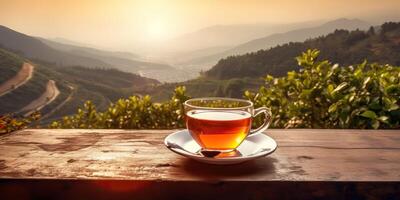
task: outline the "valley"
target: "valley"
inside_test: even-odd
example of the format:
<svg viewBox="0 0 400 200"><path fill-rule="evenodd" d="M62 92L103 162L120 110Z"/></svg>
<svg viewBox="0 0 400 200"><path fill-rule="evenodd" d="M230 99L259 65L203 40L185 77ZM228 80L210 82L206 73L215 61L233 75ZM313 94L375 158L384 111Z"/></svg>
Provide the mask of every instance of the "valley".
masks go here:
<svg viewBox="0 0 400 200"><path fill-rule="evenodd" d="M254 42L257 46L230 54L220 55L216 64L211 67L203 63L183 63L172 65L160 62L150 62L137 55L123 52L108 51L62 43L41 38L31 37L0 26L0 34L4 34L0 41L0 70L2 75L0 81L0 114L13 113L26 116L37 110L42 113L42 124L47 124L57 119L73 114L89 100L96 106L96 110L102 111L108 109L110 104L120 99L135 95L142 97L147 94L151 95L153 100L157 102L169 100L175 87L185 86L190 97L215 96L242 98L245 90L256 91L264 84L265 75L284 76L287 72L300 70L294 58L307 49L321 49L320 58L330 60L341 65L360 63L367 57L372 62L378 62L396 65L400 65L400 43L400 26L396 23L386 23L381 26L366 28L366 23L358 20L337 20L318 28L293 30L283 34L270 35L253 41L275 41L275 43L261 42ZM25 42L36 45L40 54L29 47L17 45ZM297 42L284 42L294 38L288 36L303 32ZM326 31L346 25L349 30L340 30ZM362 27L363 30L352 30L356 27ZM287 39L274 40L277 36ZM307 34L311 38L305 39ZM11 39L16 43L9 43ZM318 33L317 29L323 30Z"/></svg>
<svg viewBox="0 0 400 200"><path fill-rule="evenodd" d="M160 84L155 80L146 78L114 69L93 69L81 67L61 67L38 60L34 61L28 60L6 50L0 48L0 71L6 73L14 74L14 76L8 76L8 79L3 79L0 85L3 89L0 98L0 115L10 113L26 116L30 114L34 111L40 111L43 117L43 123L49 122L60 117L74 113L85 101L90 100L94 102L100 110L106 109L110 103L120 98L127 97L135 94L134 89L150 85Z"/></svg>
<svg viewBox="0 0 400 200"><path fill-rule="evenodd" d="M321 49L320 60L326 59L343 66L351 64L364 62L366 57L368 62L376 62L400 66L400 23L386 23L382 25L370 28L366 31L356 30L352 31L344 30L337 30L325 35L302 42L292 42L276 46L272 48L248 53L242 55L232 56L222 59L215 65L210 70L206 71L198 78L179 83L163 84L147 90L143 92L151 94L157 100L167 100L174 87L181 85L186 86L188 95L193 97L210 96L220 96L241 98L245 89L252 91L257 89L264 83L262 79L268 75L277 77L286 76L288 72L301 70L295 58L308 49Z"/></svg>

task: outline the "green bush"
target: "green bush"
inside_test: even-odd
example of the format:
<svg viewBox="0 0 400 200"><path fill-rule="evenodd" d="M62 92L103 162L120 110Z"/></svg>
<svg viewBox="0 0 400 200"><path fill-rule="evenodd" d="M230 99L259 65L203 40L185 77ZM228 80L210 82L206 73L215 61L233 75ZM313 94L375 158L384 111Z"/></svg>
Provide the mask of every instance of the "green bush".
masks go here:
<svg viewBox="0 0 400 200"><path fill-rule="evenodd" d="M11 132L26 128L28 126L39 119L41 117L39 112L33 112L32 114L26 117L20 116L16 116L8 114L9 115L0 115L0 134L8 133Z"/></svg>
<svg viewBox="0 0 400 200"><path fill-rule="evenodd" d="M244 97L254 102L256 107L265 106L271 108L273 115L272 127L283 128L400 128L400 68L387 65L371 64L364 62L355 66L341 67L332 64L328 61L318 61L319 50L309 50L297 58L298 64L302 69L298 72L288 72L286 77L276 78L268 75L265 79L266 84L260 88L257 93L246 91ZM55 128L107 128L158 129L180 128L184 127L182 102L190 98L185 93L185 87L177 87L173 96L169 101L162 103L154 103L149 96L139 97L134 96L127 99L121 99L113 104L104 112L98 112L92 102L86 102L83 108L78 110L77 114L65 117L60 121L53 122L50 127ZM255 125L261 124L261 119L255 119Z"/></svg>
<svg viewBox="0 0 400 200"><path fill-rule="evenodd" d="M168 102L160 103L153 103L150 96L139 97L135 96L130 97L127 99L121 99L113 104L104 112L100 112L96 111L96 107L89 100L84 104L84 108L78 109L78 113L74 115L65 117L60 121L53 122L50 126L52 128L98 128L139 129L167 129L184 127L183 114L183 102L190 98L185 95L185 87L177 87L173 96Z"/></svg>
<svg viewBox="0 0 400 200"><path fill-rule="evenodd" d="M400 68L387 65L369 64L366 61L358 65L346 67L339 67L337 64L333 65L328 61L318 61L319 50L309 50L297 58L298 63L303 69L299 72L288 72L287 77L277 78L270 76L265 77L266 85L260 88L257 94L246 92L245 96L254 102L256 106L266 106L271 108L274 115L272 127L282 127L289 128L293 127L304 128L400 128Z"/></svg>

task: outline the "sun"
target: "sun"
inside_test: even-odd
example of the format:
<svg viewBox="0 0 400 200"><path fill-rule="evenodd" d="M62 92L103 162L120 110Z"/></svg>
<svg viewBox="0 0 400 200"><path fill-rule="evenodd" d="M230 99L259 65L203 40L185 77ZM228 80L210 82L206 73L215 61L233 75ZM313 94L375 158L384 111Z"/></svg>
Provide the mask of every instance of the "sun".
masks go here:
<svg viewBox="0 0 400 200"><path fill-rule="evenodd" d="M161 40L166 38L167 34L167 28L165 23L160 20L155 20L147 23L147 35L149 39L156 40Z"/></svg>

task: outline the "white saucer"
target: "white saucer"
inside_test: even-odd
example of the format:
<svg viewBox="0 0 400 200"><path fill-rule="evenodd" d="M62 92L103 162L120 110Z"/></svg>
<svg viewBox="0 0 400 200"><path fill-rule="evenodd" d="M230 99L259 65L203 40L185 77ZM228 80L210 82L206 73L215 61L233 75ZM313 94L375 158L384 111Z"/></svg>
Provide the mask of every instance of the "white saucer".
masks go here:
<svg viewBox="0 0 400 200"><path fill-rule="evenodd" d="M256 133L252 135L247 137L236 150L236 152L228 154L221 156L219 155L215 157L206 157L199 153L201 148L192 137L187 130L183 130L172 133L165 138L164 143L167 147L167 148L176 153L189 158L205 163L222 165L229 164L235 164L258 158L265 156L274 152L277 147L277 143L273 139L266 135L261 133Z"/></svg>

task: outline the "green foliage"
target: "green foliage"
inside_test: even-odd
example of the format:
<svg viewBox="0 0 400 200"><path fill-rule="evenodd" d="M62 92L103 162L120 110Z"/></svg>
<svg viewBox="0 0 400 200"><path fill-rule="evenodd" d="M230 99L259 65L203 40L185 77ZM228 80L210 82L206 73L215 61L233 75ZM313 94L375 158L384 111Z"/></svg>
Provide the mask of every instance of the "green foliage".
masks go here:
<svg viewBox="0 0 400 200"><path fill-rule="evenodd" d="M300 72L291 71L284 77L278 78L268 75L265 79L265 86L260 87L257 93L248 91L244 92L244 96L255 103L255 107L266 106L272 109L273 116L272 127L283 128L400 128L400 68L388 65L370 64L365 61L355 66L341 67L332 64L328 61L321 61L317 59L320 53L318 50L308 50L296 59L301 68ZM98 112L92 102L86 102L83 108L79 109L76 115L64 117L62 121L53 122L51 128L109 128L154 129L180 128L184 127L182 103L189 98L185 93L185 87L177 87L173 96L170 100L163 103L153 103L150 96L138 97L134 96L127 99L121 99L114 103L104 112ZM256 118L255 125L260 125L262 118Z"/></svg>
<svg viewBox="0 0 400 200"><path fill-rule="evenodd" d="M153 103L150 96L139 97L133 96L126 99L121 99L113 104L104 112L98 112L94 104L89 101L84 104L84 108L78 109L78 113L72 116L65 117L60 121L51 123L50 127L55 128L118 128L123 129L127 128L142 129L167 129L184 127L183 114L183 102L190 98L185 95L185 87L177 87L172 98L168 101L163 103Z"/></svg>
<svg viewBox="0 0 400 200"><path fill-rule="evenodd" d="M38 120L40 117L40 113L36 112L35 112L30 115L31 116L25 117L16 117L11 115L7 115L1 116L0 114L0 134L8 133L11 132L19 130L25 128L33 122Z"/></svg>
<svg viewBox="0 0 400 200"><path fill-rule="evenodd" d="M309 50L297 58L298 63L303 69L299 72L288 72L286 77L276 78L269 76L265 77L266 85L260 88L257 94L248 92L244 93L247 98L255 102L255 106L266 106L271 108L274 115L272 126L277 127L322 128L400 128L400 68L387 65L369 64L365 61L358 65L347 67L341 67L334 65L327 61L318 61L317 58L320 52L316 50Z"/></svg>

